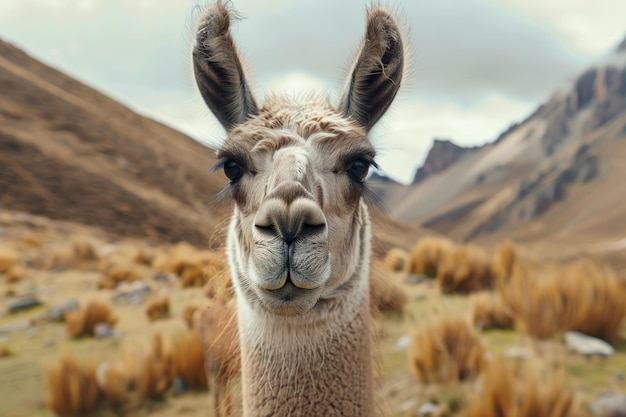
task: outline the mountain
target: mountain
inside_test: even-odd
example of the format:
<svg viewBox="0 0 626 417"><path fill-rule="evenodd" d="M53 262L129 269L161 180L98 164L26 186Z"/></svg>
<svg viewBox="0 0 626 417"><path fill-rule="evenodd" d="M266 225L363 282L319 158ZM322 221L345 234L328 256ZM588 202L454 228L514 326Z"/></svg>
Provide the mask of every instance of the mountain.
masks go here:
<svg viewBox="0 0 626 417"><path fill-rule="evenodd" d="M455 144L450 139L441 139L435 138L432 146L428 153L424 163L416 172L412 184L417 184L425 179L429 176L445 170L467 154L480 149L479 147L465 148Z"/></svg>
<svg viewBox="0 0 626 417"><path fill-rule="evenodd" d="M119 235L146 237L159 241L185 240L198 245L206 245L207 234L224 216L207 203L225 184L222 173L210 174L209 169L214 163L210 150L188 137L151 119L144 117L93 89L38 61L8 43L0 41L0 207L99 227Z"/></svg>
<svg viewBox="0 0 626 417"><path fill-rule="evenodd" d="M211 203L227 181L222 173L211 173L209 169L215 164L211 150L179 132L137 113L90 87L38 61L19 49L0 40L0 210L30 213L52 219L99 227L112 235L145 238L158 243L184 241L200 246L206 246L208 238L219 244L223 234L224 217L228 214ZM375 253L380 255L391 246L410 247L418 237L428 232L419 227L400 224L375 207L371 207L375 234Z"/></svg>
<svg viewBox="0 0 626 417"><path fill-rule="evenodd" d="M446 147L438 164L426 164L416 174L417 181L410 186L389 185L381 198L386 206L392 208L392 213L402 220L425 226L460 240L495 240L510 236L519 241L588 239L597 241L623 238L626 234L626 192L622 184L626 174L626 134L626 40L611 56L578 76L568 87L556 92L523 122L513 124L494 142L480 148L462 151L452 144L438 143L435 147Z"/></svg>

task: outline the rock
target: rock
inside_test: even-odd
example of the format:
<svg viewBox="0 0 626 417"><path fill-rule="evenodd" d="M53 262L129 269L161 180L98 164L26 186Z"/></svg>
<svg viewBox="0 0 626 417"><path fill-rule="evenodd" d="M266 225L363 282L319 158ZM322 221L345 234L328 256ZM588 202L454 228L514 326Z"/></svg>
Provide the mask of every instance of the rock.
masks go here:
<svg viewBox="0 0 626 417"><path fill-rule="evenodd" d="M520 359L524 359L529 358L532 354L531 350L526 348L514 347L512 347L507 349L505 354L507 358Z"/></svg>
<svg viewBox="0 0 626 417"><path fill-rule="evenodd" d="M76 310L79 308L79 303L77 299L74 298L69 300L61 306L55 306L49 309L47 315L48 320L60 322L64 321L64 317L66 312Z"/></svg>
<svg viewBox="0 0 626 417"><path fill-rule="evenodd" d="M109 324L105 323L97 323L94 327L94 337L97 339L101 339L110 338L115 336L115 333L113 329Z"/></svg>
<svg viewBox="0 0 626 417"><path fill-rule="evenodd" d="M188 389L184 380L181 376L177 375L173 381L174 395L179 396L177 395L182 395L187 392Z"/></svg>
<svg viewBox="0 0 626 417"><path fill-rule="evenodd" d="M51 347L55 345L56 343L55 339L49 338L43 342L44 347Z"/></svg>
<svg viewBox="0 0 626 417"><path fill-rule="evenodd" d="M406 334L408 335L404 335L397 339L397 340L394 346L394 350L397 351L402 351L407 350L410 345L411 339L410 335Z"/></svg>
<svg viewBox="0 0 626 417"><path fill-rule="evenodd" d="M22 311L27 310L43 305L43 304L38 298L34 297L27 297L29 298L24 298L11 301L8 304L8 309L9 313L13 314Z"/></svg>
<svg viewBox="0 0 626 417"><path fill-rule="evenodd" d="M16 331L25 330L31 327L32 325L32 321L30 320L21 320L23 321L16 322L12 324L0 328L0 335L5 334L10 334L16 332Z"/></svg>
<svg viewBox="0 0 626 417"><path fill-rule="evenodd" d="M116 292L113 297L113 301L115 302L133 304L139 304L143 302L147 296L151 289L150 286L143 281L136 281L130 284L124 283L120 285L116 288Z"/></svg>
<svg viewBox="0 0 626 417"><path fill-rule="evenodd" d="M599 417L626 417L626 395L624 394L608 392L602 394L588 406L593 415Z"/></svg>
<svg viewBox="0 0 626 417"><path fill-rule="evenodd" d="M158 272L153 274L152 279L156 281L159 281L169 283L174 283L178 281L179 280L177 275L173 274L166 273L160 272Z"/></svg>
<svg viewBox="0 0 626 417"><path fill-rule="evenodd" d="M588 356L610 356L614 354L614 349L611 345L604 341L575 331L569 331L565 333L565 343L568 348L578 353Z"/></svg>
<svg viewBox="0 0 626 417"><path fill-rule="evenodd" d="M422 404L417 411L417 415L420 417L431 416L436 414L439 410L439 406L436 404L430 402Z"/></svg>
<svg viewBox="0 0 626 417"><path fill-rule="evenodd" d="M425 281L426 279L427 278L423 275L419 274L410 274L405 278L404 282L408 284L413 285L419 284Z"/></svg>

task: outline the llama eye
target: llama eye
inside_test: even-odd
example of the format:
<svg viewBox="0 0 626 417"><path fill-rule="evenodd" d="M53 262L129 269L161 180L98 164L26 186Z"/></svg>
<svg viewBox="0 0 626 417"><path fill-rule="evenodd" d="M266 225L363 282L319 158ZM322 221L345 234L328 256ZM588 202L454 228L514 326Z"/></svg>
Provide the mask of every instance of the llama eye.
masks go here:
<svg viewBox="0 0 626 417"><path fill-rule="evenodd" d="M349 169L349 173L356 181L363 182L369 171L370 163L364 160L359 159L353 162Z"/></svg>
<svg viewBox="0 0 626 417"><path fill-rule="evenodd" d="M225 162L224 165L223 169L226 176L231 182L235 182L240 179L241 175L242 177L243 172L240 166L235 162L231 160Z"/></svg>

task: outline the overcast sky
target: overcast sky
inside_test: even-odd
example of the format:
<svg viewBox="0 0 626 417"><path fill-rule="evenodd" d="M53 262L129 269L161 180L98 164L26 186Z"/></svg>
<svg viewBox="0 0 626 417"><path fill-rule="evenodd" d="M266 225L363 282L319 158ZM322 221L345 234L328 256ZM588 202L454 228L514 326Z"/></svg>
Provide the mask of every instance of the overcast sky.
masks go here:
<svg viewBox="0 0 626 417"><path fill-rule="evenodd" d="M390 5L405 24L410 41L411 73L392 109L375 130L374 137L384 172L400 181L409 182L435 137L452 139L459 144L470 145L491 141L513 122L523 119L556 89L611 51L626 35L626 0L389 0L384 3ZM36 57L101 90L142 113L174 126L200 140L216 142L225 136L196 91L190 65L190 46L196 19L205 1L170 0L0 0L0 37L17 45ZM243 18L234 28L234 36L247 64L249 77L259 99L268 91L298 92L313 89L338 94L349 64L364 30L366 6L372 1L350 0L233 0L234 5Z"/></svg>

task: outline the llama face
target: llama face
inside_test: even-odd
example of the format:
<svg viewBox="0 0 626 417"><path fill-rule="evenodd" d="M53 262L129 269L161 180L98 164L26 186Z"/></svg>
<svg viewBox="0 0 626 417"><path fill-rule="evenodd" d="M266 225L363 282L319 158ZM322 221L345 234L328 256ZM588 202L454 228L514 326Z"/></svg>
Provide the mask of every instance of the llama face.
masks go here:
<svg viewBox="0 0 626 417"><path fill-rule="evenodd" d="M268 101L260 113L232 131L218 155L220 163L230 180L226 190L235 203L234 225L237 250L232 259L237 270L233 277L238 290L247 292L246 297L251 303L281 316L307 313L320 299L332 298L351 277L362 260L359 249L361 245L360 226L366 211L363 200L364 180L369 168L374 162L375 152L362 128L338 114L323 99L312 99L305 103L287 105L286 99ZM293 108L292 112L280 111L286 107Z"/></svg>
<svg viewBox="0 0 626 417"><path fill-rule="evenodd" d="M220 164L230 181L226 191L235 202L227 243L232 276L239 298L255 311L284 316L303 316L313 309L329 310L327 300L346 299L357 286L351 281L363 275L356 272L360 264L369 261L369 221L363 197L364 179L376 153L367 138L367 133L386 111L397 93L403 73L404 55L400 32L392 16L386 10L375 8L369 12L365 37L340 101L336 106L324 99L312 96L299 102L282 97L269 97L260 108L250 92L229 28L229 10L219 1L206 11L199 25L193 56L194 71L199 90L208 106L227 131L227 139L218 153Z"/></svg>

